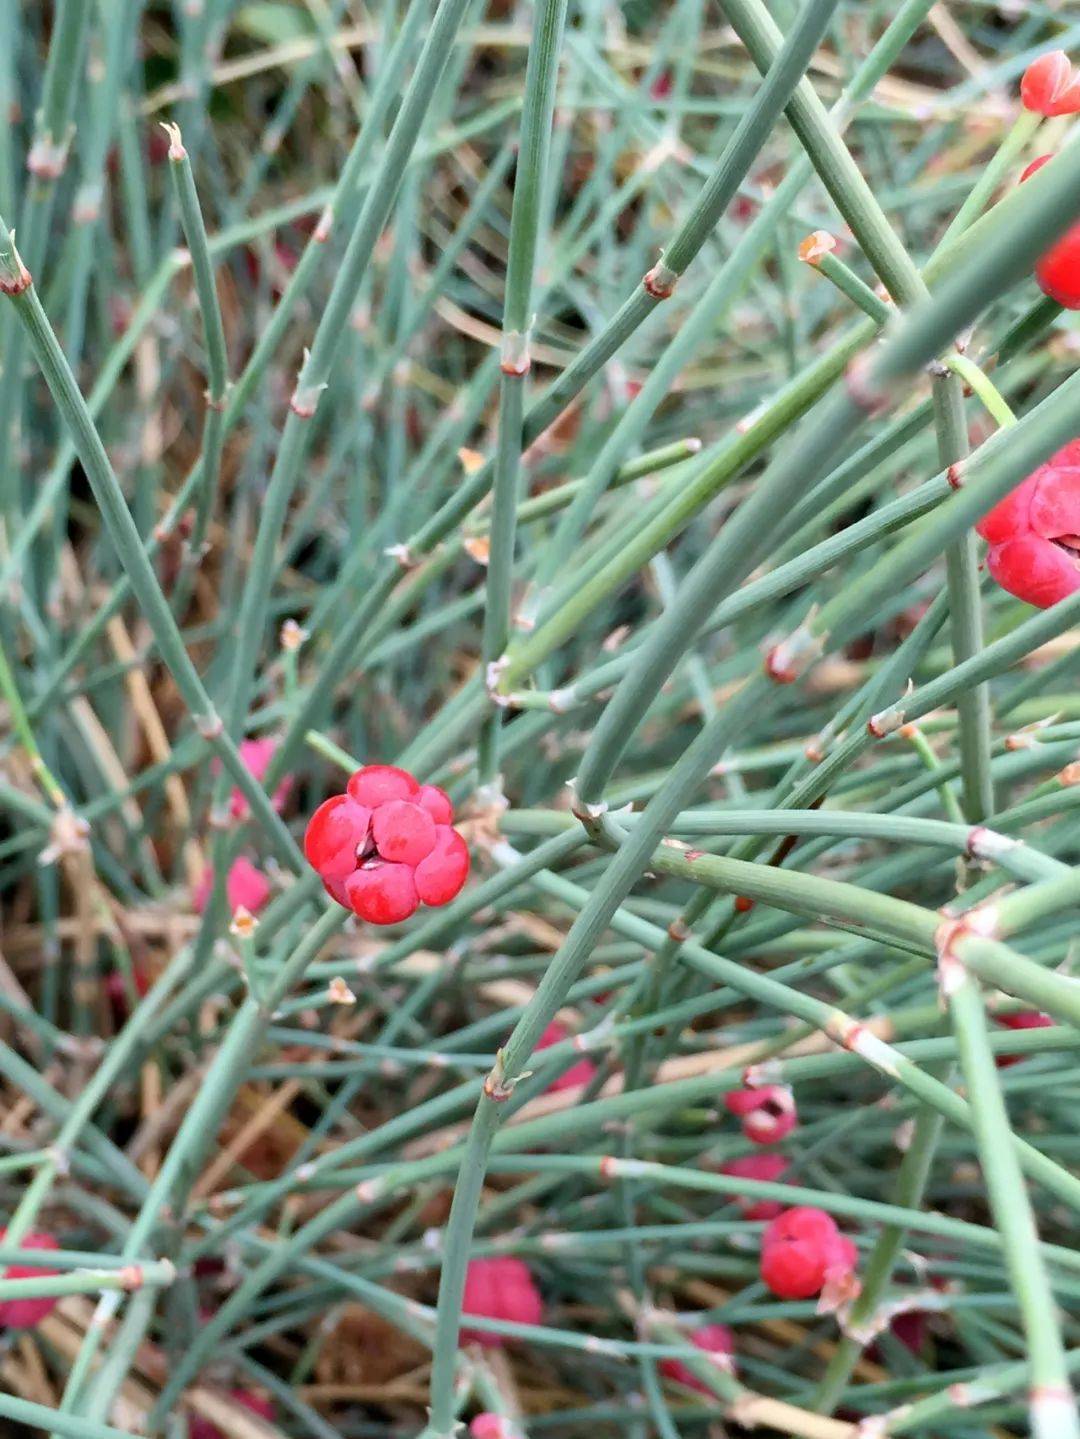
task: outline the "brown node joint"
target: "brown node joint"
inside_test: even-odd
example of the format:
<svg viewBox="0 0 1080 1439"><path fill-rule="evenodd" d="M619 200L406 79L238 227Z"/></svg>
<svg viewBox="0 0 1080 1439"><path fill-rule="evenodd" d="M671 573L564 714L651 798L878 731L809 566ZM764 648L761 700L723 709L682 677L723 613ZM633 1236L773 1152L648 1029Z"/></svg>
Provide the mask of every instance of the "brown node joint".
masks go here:
<svg viewBox="0 0 1080 1439"><path fill-rule="evenodd" d="M642 283L645 290L654 300L661 301L670 298L674 292L679 276L662 264L657 264L644 275Z"/></svg>
<svg viewBox="0 0 1080 1439"><path fill-rule="evenodd" d="M33 283L31 275L23 263L17 252L13 250L12 257L13 265L18 267L15 272L0 270L0 293L14 297L26 291Z"/></svg>
<svg viewBox="0 0 1080 1439"><path fill-rule="evenodd" d="M847 367L844 377L844 385L849 397L855 405L867 415L874 415L885 407L887 396L873 384L871 376L871 365L864 355Z"/></svg>
<svg viewBox="0 0 1080 1439"><path fill-rule="evenodd" d="M508 357L503 359L500 364L501 373L513 377L522 378L530 372L532 363L530 354L526 353L523 357L515 359Z"/></svg>
<svg viewBox="0 0 1080 1439"><path fill-rule="evenodd" d="M772 647L765 656L764 666L767 676L775 682L781 684L789 684L794 682L798 677L795 669L789 664L784 663L783 646L779 644Z"/></svg>

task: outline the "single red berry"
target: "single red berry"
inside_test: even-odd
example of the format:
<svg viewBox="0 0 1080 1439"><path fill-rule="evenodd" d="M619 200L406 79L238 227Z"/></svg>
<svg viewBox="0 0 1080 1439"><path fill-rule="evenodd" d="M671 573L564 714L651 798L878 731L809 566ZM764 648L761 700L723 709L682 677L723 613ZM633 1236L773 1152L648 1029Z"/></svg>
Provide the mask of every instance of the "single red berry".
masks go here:
<svg viewBox="0 0 1080 1439"><path fill-rule="evenodd" d="M15 1329L25 1329L35 1327L52 1311L58 1302L56 1297L16 1299L0 1302L0 1326ZM8 1267L2 1277L14 1280L36 1278L60 1273L57 1269L15 1264ZM22 1249L53 1251L59 1249L59 1244L52 1235L42 1232L31 1232L23 1237L18 1246ZM0 1229L0 1246L6 1241L6 1230Z"/></svg>
<svg viewBox="0 0 1080 1439"><path fill-rule="evenodd" d="M453 820L453 807L449 797L440 787L429 784L420 785L418 793L414 798L415 802L429 813L437 825L450 825Z"/></svg>
<svg viewBox="0 0 1080 1439"><path fill-rule="evenodd" d="M1022 103L1027 110L1049 117L1080 113L1080 79L1076 76L1066 53L1060 49L1043 54L1029 65L1021 81L1020 91Z"/></svg>
<svg viewBox="0 0 1080 1439"><path fill-rule="evenodd" d="M545 1092L555 1092L587 1085L596 1075L596 1066L586 1058L582 1058L571 1066L546 1086ZM537 1042L536 1049L539 1051L560 1043L569 1038L569 1032L559 1020L553 1020L546 1028Z"/></svg>
<svg viewBox="0 0 1080 1439"><path fill-rule="evenodd" d="M1045 294L1066 309L1080 309L1080 221L1065 232L1038 261L1035 270L1035 279ZM1021 175L1021 183L1038 171L1052 157L1046 154L1032 162Z"/></svg>
<svg viewBox="0 0 1080 1439"><path fill-rule="evenodd" d="M857 1261L857 1252L852 1241L841 1234L831 1216L819 1209L802 1206L787 1210L770 1223L762 1238L760 1273L763 1281L776 1296L787 1299L805 1299L818 1294L828 1282L834 1283L852 1275Z"/></svg>
<svg viewBox="0 0 1080 1439"><path fill-rule="evenodd" d="M723 1324L709 1324L691 1332L689 1338L695 1347L711 1355L723 1356L720 1366L729 1374L734 1368L732 1360L735 1350L733 1331ZM658 1368L662 1375L706 1395L712 1395L712 1390L681 1360L668 1358L660 1361Z"/></svg>
<svg viewBox="0 0 1080 1439"><path fill-rule="evenodd" d="M472 1259L467 1268L462 1307L462 1315L510 1321L523 1324L538 1324L544 1314L541 1297L529 1270L521 1260L511 1255ZM486 1347L501 1347L506 1341L502 1336L463 1329L461 1335L463 1341L478 1343Z"/></svg>
<svg viewBox="0 0 1080 1439"><path fill-rule="evenodd" d="M890 1323L890 1330L899 1341L914 1354L921 1354L925 1345L928 1331L928 1316L926 1311L918 1310L908 1310L894 1316Z"/></svg>
<svg viewBox="0 0 1080 1439"><path fill-rule="evenodd" d="M274 1406L269 1398L246 1390L232 1390L229 1395L235 1402L257 1416L269 1422L274 1421ZM221 1429L210 1421L200 1416L193 1416L188 1420L190 1439L227 1439Z"/></svg>
<svg viewBox="0 0 1080 1439"><path fill-rule="evenodd" d="M345 795L336 795L320 804L310 819L304 836L304 849L307 860L326 882L333 880L342 881L357 868L369 839L371 811Z"/></svg>
<svg viewBox="0 0 1080 1439"><path fill-rule="evenodd" d="M453 899L463 887L469 871L470 859L467 845L461 835L448 825L437 825L435 845L430 854L417 865L415 872L416 891L424 903L433 906L445 905Z"/></svg>
<svg viewBox="0 0 1080 1439"><path fill-rule="evenodd" d="M976 529L990 544L987 562L991 574L1006 591L1038 607L1047 607L1080 590L1080 441L1072 441L1039 467L978 522Z"/></svg>
<svg viewBox="0 0 1080 1439"><path fill-rule="evenodd" d="M1040 1011L1020 1011L995 1015L996 1022L1010 1029L1021 1030L1053 1026L1054 1022L1050 1016ZM1009 1067L1021 1061L1024 1056L1018 1055L1002 1055L995 1058L995 1063L998 1068Z"/></svg>
<svg viewBox="0 0 1080 1439"><path fill-rule="evenodd" d="M436 841L436 824L430 813L418 804L405 800L390 800L379 805L372 813L372 832L379 855L386 860L415 867L432 852Z"/></svg>
<svg viewBox="0 0 1080 1439"><path fill-rule="evenodd" d="M277 741L270 737L243 740L238 747L240 758L255 780L261 784L264 779L277 748ZM234 787L230 794L230 813L235 820L243 819L248 811L247 801L238 787ZM272 796L273 807L280 812L284 807L292 786L292 776L285 776ZM220 772L221 766L220 760L215 760L212 768L215 773Z"/></svg>
<svg viewBox="0 0 1080 1439"><path fill-rule="evenodd" d="M265 905L271 894L271 885L265 874L246 857L240 856L230 867L226 882L226 901L230 911L234 912L242 906L254 915ZM201 914L209 901L213 885L213 871L208 867L203 872L192 894L193 907Z"/></svg>
<svg viewBox="0 0 1080 1439"><path fill-rule="evenodd" d="M361 918L376 925L388 925L400 922L414 913L420 902L412 868L408 865L391 863L381 860L368 860L343 882L349 907Z"/></svg>
<svg viewBox="0 0 1080 1439"><path fill-rule="evenodd" d="M470 1439L517 1439L519 1432L508 1417L491 1411L485 1411L475 1415L469 1426Z"/></svg>
<svg viewBox="0 0 1080 1439"><path fill-rule="evenodd" d="M763 1144L778 1142L790 1134L797 1124L797 1114L793 1095L787 1086L772 1085L726 1092L723 1102L728 1111L742 1118L741 1128L745 1137L754 1143Z"/></svg>
<svg viewBox="0 0 1080 1439"><path fill-rule="evenodd" d="M139 965L134 965L132 969L132 982L131 987L123 974L115 970L109 973L105 979L104 986L114 1022L118 1026L124 1022L130 1013L130 996L132 987L137 996L141 998L149 991L150 983L145 970Z"/></svg>
<svg viewBox="0 0 1080 1439"><path fill-rule="evenodd" d="M347 789L349 795L356 803L372 809L390 800L415 799L420 788L413 776L397 766L376 764L363 767L352 775L348 782Z"/></svg>
<svg viewBox="0 0 1080 1439"><path fill-rule="evenodd" d="M720 1173L733 1177L776 1183L789 1167L789 1162L783 1155L774 1152L745 1155L724 1162L720 1167ZM784 1206L779 1201L754 1199L747 1196L737 1196L736 1201L747 1220L770 1220L783 1212Z"/></svg>
<svg viewBox="0 0 1080 1439"><path fill-rule="evenodd" d="M1014 1030L1023 1030L1046 1027L1053 1027L1055 1021L1048 1015L1039 1011L1020 1011L1000 1014L996 1016L997 1022L1004 1026Z"/></svg>

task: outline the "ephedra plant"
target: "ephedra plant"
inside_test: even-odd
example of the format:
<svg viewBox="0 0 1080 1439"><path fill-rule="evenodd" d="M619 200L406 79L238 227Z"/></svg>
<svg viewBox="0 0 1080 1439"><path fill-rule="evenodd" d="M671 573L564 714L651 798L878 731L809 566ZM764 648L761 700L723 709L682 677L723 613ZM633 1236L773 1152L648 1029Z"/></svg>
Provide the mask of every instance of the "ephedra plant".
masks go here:
<svg viewBox="0 0 1080 1439"><path fill-rule="evenodd" d="M770 0L393 4L0 2L0 551L4 927L0 935L0 1426L5 1434L184 1439L677 1435L737 1429L828 1439L898 1434L1075 1436L1080 1329L1076 932L1080 734L1080 331L1080 27L1063 6Z"/></svg>

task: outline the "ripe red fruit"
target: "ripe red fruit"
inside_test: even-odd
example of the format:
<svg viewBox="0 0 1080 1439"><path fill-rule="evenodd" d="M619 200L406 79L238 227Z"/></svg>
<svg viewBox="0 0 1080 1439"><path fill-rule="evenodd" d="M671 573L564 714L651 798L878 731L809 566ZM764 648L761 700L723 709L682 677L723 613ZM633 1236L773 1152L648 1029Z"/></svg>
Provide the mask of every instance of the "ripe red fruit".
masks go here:
<svg viewBox="0 0 1080 1439"><path fill-rule="evenodd" d="M827 1286L833 1289L850 1289L857 1260L857 1251L852 1241L840 1232L831 1216L819 1209L803 1206L787 1210L770 1223L762 1238L760 1273L762 1280L776 1296L787 1299L806 1299L819 1293Z"/></svg>
<svg viewBox="0 0 1080 1439"><path fill-rule="evenodd" d="M352 775L348 782L347 789L349 796L360 805L373 808L390 800L415 799L420 788L413 776L403 769L389 765L370 765L363 767Z"/></svg>
<svg viewBox="0 0 1080 1439"><path fill-rule="evenodd" d="M453 899L462 888L468 875L470 860L467 846L459 833L448 825L437 825L435 844L430 854L416 867L415 876L417 892L423 902L432 906L441 906Z"/></svg>
<svg viewBox="0 0 1080 1439"><path fill-rule="evenodd" d="M995 1015L996 1022L1012 1030L1022 1030L1053 1026L1054 1022L1050 1016L1040 1011L1020 1011ZM1024 1057L1020 1055L1003 1056L996 1057L995 1063L998 1068L1005 1068L1019 1062Z"/></svg>
<svg viewBox="0 0 1080 1439"><path fill-rule="evenodd" d="M529 1270L521 1260L511 1256L495 1256L470 1260L467 1269L462 1308L463 1315L510 1321L523 1324L538 1324L542 1318L543 1308L541 1297ZM463 1341L478 1343L486 1347L500 1347L508 1341L502 1336L463 1329L460 1334Z"/></svg>
<svg viewBox="0 0 1080 1439"><path fill-rule="evenodd" d="M1080 590L1080 440L1073 440L1032 473L977 524L977 532L989 542L988 567L995 580L1010 593L1034 605L1045 608Z"/></svg>
<svg viewBox="0 0 1080 1439"><path fill-rule="evenodd" d="M735 1351L734 1338L731 1330L723 1324L709 1324L692 1332L689 1337L695 1347L707 1353L723 1357L719 1367L730 1373L734 1367L732 1360ZM710 1396L713 1391L681 1360L668 1358L660 1361L658 1367L663 1376Z"/></svg>
<svg viewBox="0 0 1080 1439"><path fill-rule="evenodd" d="M13 1329L23 1329L35 1327L51 1312L58 1302L56 1297L14 1299L0 1302L0 1326ZM23 1237L18 1246L22 1249L53 1251L60 1247L55 1237L43 1232L31 1232ZM59 1273L57 1269L15 1264L8 1267L2 1277L14 1280L42 1277ZM0 1246L6 1241L6 1230L0 1230Z"/></svg>
<svg viewBox="0 0 1080 1439"><path fill-rule="evenodd" d="M741 1118L743 1135L753 1143L766 1144L777 1142L787 1136L797 1125L797 1114L793 1096L789 1087L778 1085L729 1091L724 1096L724 1103L729 1112Z"/></svg>
<svg viewBox="0 0 1080 1439"><path fill-rule="evenodd" d="M247 858L240 856L230 867L226 882L226 899L229 909L234 912L242 906L254 915L265 905L271 894L271 885L265 874ZM203 872L192 894L193 907L201 914L209 901L213 885L213 871L208 867Z"/></svg>
<svg viewBox="0 0 1080 1439"><path fill-rule="evenodd" d="M512 1421L505 1416L491 1411L486 1411L476 1414L469 1425L470 1439L516 1439L518 1432L514 1427Z"/></svg>
<svg viewBox="0 0 1080 1439"><path fill-rule="evenodd" d="M774 1152L742 1156L724 1162L720 1167L720 1173L733 1177L770 1182L777 1182L789 1167L789 1162L783 1155ZM784 1206L778 1201L754 1199L747 1196L737 1196L736 1201L747 1220L771 1220L784 1211Z"/></svg>
<svg viewBox="0 0 1080 1439"><path fill-rule="evenodd" d="M384 925L398 923L414 913L420 902L412 868L407 865L376 860L368 861L344 881L344 888L349 905L359 917L375 924Z"/></svg>
<svg viewBox="0 0 1080 1439"><path fill-rule="evenodd" d="M268 1397L245 1390L232 1390L229 1395L237 1404L241 1405L255 1415L270 1422L274 1420L274 1406ZM192 1416L189 1420L190 1439L227 1439L221 1429L210 1421L200 1416Z"/></svg>
<svg viewBox="0 0 1080 1439"><path fill-rule="evenodd" d="M556 1092L585 1085L589 1083L596 1073L596 1066L586 1058L582 1058L549 1083L544 1092ZM536 1049L539 1051L560 1043L569 1038L569 1032L559 1020L553 1020L546 1028L537 1042Z"/></svg>
<svg viewBox="0 0 1080 1439"><path fill-rule="evenodd" d="M1080 309L1080 221L1065 232L1038 261L1035 270L1035 279L1045 294L1066 309ZM1052 157L1045 155L1032 162L1021 175L1021 183L1039 170Z"/></svg>
<svg viewBox="0 0 1080 1439"><path fill-rule="evenodd" d="M451 827L453 812L449 797L435 785L420 786L409 772L391 765L370 765L355 772L348 782L347 793L333 796L318 807L309 822L304 839L305 856L321 878L329 896L371 924L393 924L409 917L421 902L438 907L452 900L464 885L469 869L469 851L461 835Z"/></svg>
<svg viewBox="0 0 1080 1439"><path fill-rule="evenodd" d="M1030 64L1023 76L1020 88L1021 99L1025 109L1049 117L1080 113L1080 77L1076 76L1066 53L1060 49L1042 55Z"/></svg>

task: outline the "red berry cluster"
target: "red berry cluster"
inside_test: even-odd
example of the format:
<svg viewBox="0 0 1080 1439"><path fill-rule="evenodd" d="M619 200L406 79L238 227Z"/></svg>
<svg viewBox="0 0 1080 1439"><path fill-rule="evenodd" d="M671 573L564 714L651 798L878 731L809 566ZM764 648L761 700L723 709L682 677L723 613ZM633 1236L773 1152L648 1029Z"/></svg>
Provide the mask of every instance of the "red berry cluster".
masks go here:
<svg viewBox="0 0 1080 1439"><path fill-rule="evenodd" d="M835 1302L858 1293L854 1272L858 1256L854 1243L841 1233L830 1215L819 1209L803 1206L787 1210L773 1220L763 1234L760 1269L762 1280L776 1296L786 1299L805 1299L825 1291L823 1298Z"/></svg>
<svg viewBox="0 0 1080 1439"><path fill-rule="evenodd" d="M978 523L977 531L990 545L987 561L991 575L1006 591L1033 605L1045 608L1080 590L1080 440L1073 440L1032 473ZM1080 300L1080 225L1077 230L1078 304Z"/></svg>
<svg viewBox="0 0 1080 1439"><path fill-rule="evenodd" d="M332 898L371 924L394 924L411 916L422 902L433 907L447 904L459 893L468 875L470 860L465 840L451 825L453 810L448 796L437 786L419 784L409 772L391 765L368 765L355 772L348 781L347 792L329 798L314 813L305 832L304 852Z"/></svg>

